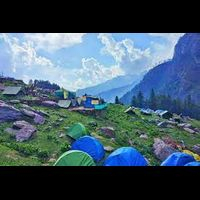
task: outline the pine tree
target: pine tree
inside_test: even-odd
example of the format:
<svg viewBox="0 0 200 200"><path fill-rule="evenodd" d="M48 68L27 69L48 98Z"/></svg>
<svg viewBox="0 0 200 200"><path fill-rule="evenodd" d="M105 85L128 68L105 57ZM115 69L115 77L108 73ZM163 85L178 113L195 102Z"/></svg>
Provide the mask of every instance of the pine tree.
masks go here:
<svg viewBox="0 0 200 200"><path fill-rule="evenodd" d="M138 105L137 99L136 96L133 96L131 101L131 105L137 107Z"/></svg>
<svg viewBox="0 0 200 200"><path fill-rule="evenodd" d="M149 107L154 110L158 109L157 108L157 99L153 88L151 91L149 102Z"/></svg>
<svg viewBox="0 0 200 200"><path fill-rule="evenodd" d="M120 104L120 102L118 96L116 96L115 99L115 104Z"/></svg>
<svg viewBox="0 0 200 200"><path fill-rule="evenodd" d="M138 107L142 108L144 105L144 97L141 91L140 90L137 96Z"/></svg>

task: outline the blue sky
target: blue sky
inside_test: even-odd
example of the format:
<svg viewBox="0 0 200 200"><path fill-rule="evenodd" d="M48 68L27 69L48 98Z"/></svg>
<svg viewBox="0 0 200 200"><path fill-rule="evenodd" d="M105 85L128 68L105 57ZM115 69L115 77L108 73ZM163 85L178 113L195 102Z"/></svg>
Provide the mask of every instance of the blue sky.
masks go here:
<svg viewBox="0 0 200 200"><path fill-rule="evenodd" d="M153 67L158 63L171 58L173 55L174 47L178 40L183 34L181 33L15 33L0 33L0 71L9 76L24 80L26 82L31 79L37 79L48 80L56 83L70 90L74 90L91 86L104 82L117 76L129 74L138 74Z"/></svg>

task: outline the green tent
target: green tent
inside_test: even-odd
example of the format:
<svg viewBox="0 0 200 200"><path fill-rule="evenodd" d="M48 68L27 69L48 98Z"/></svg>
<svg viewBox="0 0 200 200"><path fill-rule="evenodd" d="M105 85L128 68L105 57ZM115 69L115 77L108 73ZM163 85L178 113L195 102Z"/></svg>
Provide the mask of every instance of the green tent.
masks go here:
<svg viewBox="0 0 200 200"><path fill-rule="evenodd" d="M55 96L56 96L63 99L64 95L63 90L61 88L60 90L56 90L55 92Z"/></svg>
<svg viewBox="0 0 200 200"><path fill-rule="evenodd" d="M95 164L91 156L86 153L82 151L76 150L71 150L67 152L66 152L58 159L54 165L55 166L95 166Z"/></svg>
<svg viewBox="0 0 200 200"><path fill-rule="evenodd" d="M68 129L67 134L67 135L76 140L77 139L85 135L87 135L87 133L86 129L84 125L80 123L77 123L75 124Z"/></svg>
<svg viewBox="0 0 200 200"><path fill-rule="evenodd" d="M106 108L108 106L106 102L105 104L100 104L94 105L96 111L97 110L102 110Z"/></svg>

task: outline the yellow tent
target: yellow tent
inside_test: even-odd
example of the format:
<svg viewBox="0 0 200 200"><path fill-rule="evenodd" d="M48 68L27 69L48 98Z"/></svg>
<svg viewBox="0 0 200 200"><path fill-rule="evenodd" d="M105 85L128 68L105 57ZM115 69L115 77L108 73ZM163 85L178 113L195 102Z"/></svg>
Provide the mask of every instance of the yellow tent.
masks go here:
<svg viewBox="0 0 200 200"><path fill-rule="evenodd" d="M191 155L195 158L196 161L200 161L200 156L199 155L192 152L188 150L183 150L184 153Z"/></svg>

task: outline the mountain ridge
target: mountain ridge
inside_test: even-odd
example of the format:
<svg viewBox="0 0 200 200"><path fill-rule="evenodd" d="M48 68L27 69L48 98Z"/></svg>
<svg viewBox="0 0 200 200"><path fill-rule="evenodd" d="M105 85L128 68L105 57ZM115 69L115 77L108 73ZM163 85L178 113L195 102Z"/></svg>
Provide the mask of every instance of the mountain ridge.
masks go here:
<svg viewBox="0 0 200 200"><path fill-rule="evenodd" d="M160 64L149 71L144 77L142 81L138 84L129 92L124 95L121 99L122 103L129 104L133 95L135 95L140 91L142 91L145 97L148 97L152 88L154 89L156 93L163 94L169 94L174 98L178 98L182 99L186 98L187 95L191 95L194 102L199 103L200 101L200 80L197 75L200 74L200 33L193 34L195 33L187 33L180 38L175 47L174 54L173 58L171 60L164 63Z"/></svg>

